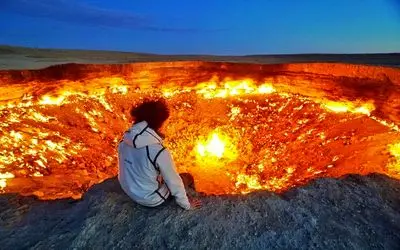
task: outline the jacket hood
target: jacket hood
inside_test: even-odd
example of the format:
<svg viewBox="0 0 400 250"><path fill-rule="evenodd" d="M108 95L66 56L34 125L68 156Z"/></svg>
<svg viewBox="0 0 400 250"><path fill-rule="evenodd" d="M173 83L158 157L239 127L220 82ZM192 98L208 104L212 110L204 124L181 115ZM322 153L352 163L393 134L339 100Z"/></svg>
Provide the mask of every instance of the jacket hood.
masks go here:
<svg viewBox="0 0 400 250"><path fill-rule="evenodd" d="M123 141L130 146L136 148L141 148L149 145L156 144L162 144L162 139L154 130L149 127L148 128L148 124L145 120L141 122L133 125L129 130L125 132L124 136Z"/></svg>

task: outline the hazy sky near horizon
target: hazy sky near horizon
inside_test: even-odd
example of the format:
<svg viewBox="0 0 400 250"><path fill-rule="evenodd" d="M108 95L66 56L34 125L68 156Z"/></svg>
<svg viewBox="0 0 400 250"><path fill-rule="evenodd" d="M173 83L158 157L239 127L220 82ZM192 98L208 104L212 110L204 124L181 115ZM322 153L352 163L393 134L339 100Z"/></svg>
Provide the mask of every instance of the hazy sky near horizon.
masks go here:
<svg viewBox="0 0 400 250"><path fill-rule="evenodd" d="M225 55L307 53L355 53L400 52L400 0L117 0L0 0L0 44L47 48L93 49L173 54L216 54Z"/></svg>

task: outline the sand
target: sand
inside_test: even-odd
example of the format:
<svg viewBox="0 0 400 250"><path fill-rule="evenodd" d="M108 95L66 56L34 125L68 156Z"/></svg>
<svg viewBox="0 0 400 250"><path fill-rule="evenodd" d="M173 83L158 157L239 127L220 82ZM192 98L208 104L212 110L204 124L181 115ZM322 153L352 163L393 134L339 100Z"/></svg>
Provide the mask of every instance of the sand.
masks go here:
<svg viewBox="0 0 400 250"><path fill-rule="evenodd" d="M335 62L359 64L364 64L400 67L400 53L384 54L310 54L288 55L258 55L236 56L193 55L163 55L140 53L104 51L68 50L35 49L31 48L4 46L0 46L0 69L39 69L58 64L75 63L113 64L118 63L146 62L167 61L191 61L195 60L202 61L227 62L253 63L268 64L320 62Z"/></svg>

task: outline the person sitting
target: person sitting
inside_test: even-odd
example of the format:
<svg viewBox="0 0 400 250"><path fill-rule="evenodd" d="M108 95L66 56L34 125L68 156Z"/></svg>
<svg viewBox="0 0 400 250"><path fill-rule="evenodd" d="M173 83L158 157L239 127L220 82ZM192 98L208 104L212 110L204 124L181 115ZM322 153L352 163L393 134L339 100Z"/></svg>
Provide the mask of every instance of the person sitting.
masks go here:
<svg viewBox="0 0 400 250"><path fill-rule="evenodd" d="M176 169L173 159L169 150L164 147L160 130L165 121L169 118L170 113L167 104L162 100L146 101L131 109L131 115L134 122L130 129L124 133L123 138L118 146L118 163L119 167L118 178L120 184L125 193L138 204L149 207L157 207L166 203L174 197L177 204L185 210L194 209L201 207L201 201L198 199L189 199L186 192L185 188L194 187L193 177L187 173L179 175Z"/></svg>

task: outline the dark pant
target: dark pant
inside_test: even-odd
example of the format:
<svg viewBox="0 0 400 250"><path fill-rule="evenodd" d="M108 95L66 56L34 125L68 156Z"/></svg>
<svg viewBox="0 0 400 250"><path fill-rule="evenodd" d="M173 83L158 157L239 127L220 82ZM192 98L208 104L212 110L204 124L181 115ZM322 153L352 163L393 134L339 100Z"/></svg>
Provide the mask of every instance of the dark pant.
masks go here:
<svg viewBox="0 0 400 250"><path fill-rule="evenodd" d="M185 189L187 189L191 188L191 189L195 190L194 178L193 177L190 173L181 173L180 176L182 180L185 187Z"/></svg>
<svg viewBox="0 0 400 250"><path fill-rule="evenodd" d="M180 174L179 174L181 178L183 183L186 190L188 189L192 189L195 190L194 180L193 176L189 173L182 173ZM156 208L161 208L167 205L173 201L174 199L172 195L168 195L170 196L161 204L155 207Z"/></svg>

